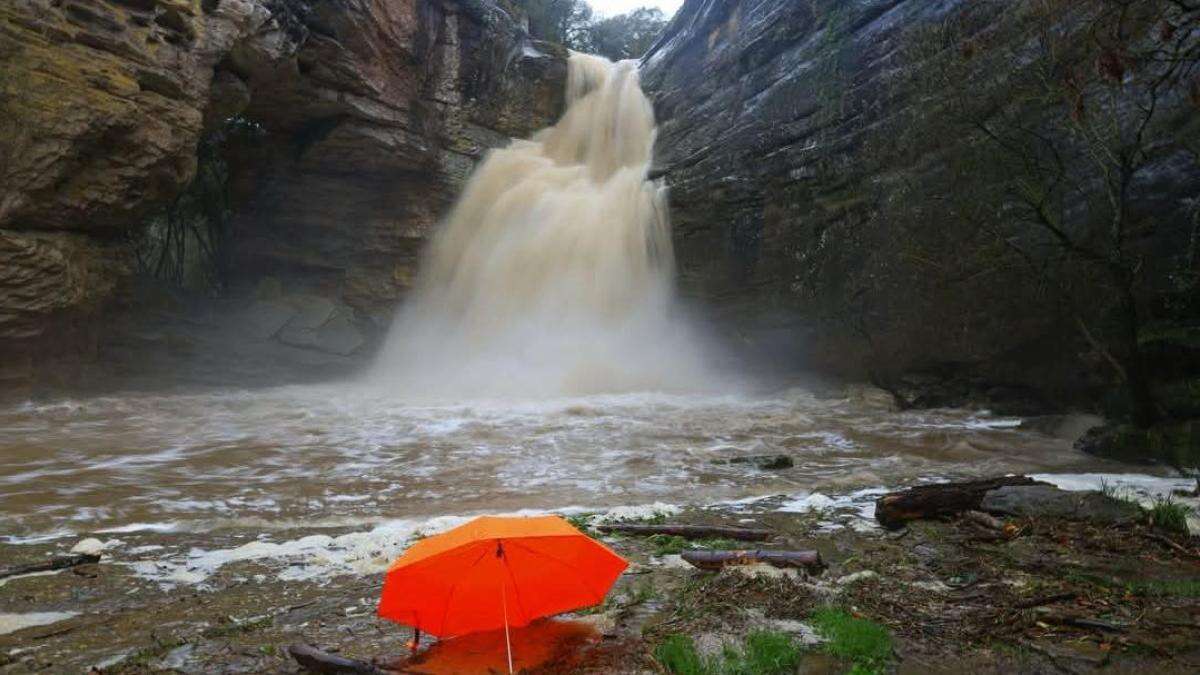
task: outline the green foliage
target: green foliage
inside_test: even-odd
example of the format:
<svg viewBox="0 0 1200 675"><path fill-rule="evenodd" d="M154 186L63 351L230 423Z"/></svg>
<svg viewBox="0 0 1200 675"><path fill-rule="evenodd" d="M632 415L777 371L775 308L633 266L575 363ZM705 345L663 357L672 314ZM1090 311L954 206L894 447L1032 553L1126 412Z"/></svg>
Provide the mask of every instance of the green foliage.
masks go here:
<svg viewBox="0 0 1200 675"><path fill-rule="evenodd" d="M756 631L748 635L741 649L727 646L721 654L705 658L699 654L691 637L676 634L667 637L654 653L656 659L668 672L680 675L777 675L793 672L799 664L803 656L803 649L794 639L783 633L764 631Z"/></svg>
<svg viewBox="0 0 1200 675"><path fill-rule="evenodd" d="M618 60L639 58L647 52L665 28L667 21L662 11L656 8L641 7L628 13L590 22L580 31L572 48L586 52L601 55L613 60Z"/></svg>
<svg viewBox="0 0 1200 675"><path fill-rule="evenodd" d="M592 535L591 528L591 519L594 514L578 514L567 517L566 520L574 527L585 534Z"/></svg>
<svg viewBox="0 0 1200 675"><path fill-rule="evenodd" d="M654 556L660 556L676 554L680 554L689 547L688 541L684 537L662 534L656 534L648 537L647 541L655 547L653 553Z"/></svg>
<svg viewBox="0 0 1200 675"><path fill-rule="evenodd" d="M625 14L602 18L596 18L593 8L583 0L516 0L529 16L530 34L535 38L562 44L576 51L601 55L613 60L637 58L645 54L665 28L667 20L660 9L649 7L639 8Z"/></svg>
<svg viewBox="0 0 1200 675"><path fill-rule="evenodd" d="M1190 513L1190 508L1182 504L1176 502L1170 497L1156 499L1150 511L1151 522L1157 528L1169 532L1188 535L1187 517Z"/></svg>
<svg viewBox="0 0 1200 675"><path fill-rule="evenodd" d="M170 203L147 219L145 228L138 233L132 243L139 272L177 287L198 291L219 292L228 275L228 254L229 224L233 212L228 186L231 171L224 152L233 144L256 144L265 132L261 125L241 117L229 119L218 129L201 140L197 153L197 170L192 182Z"/></svg>
<svg viewBox="0 0 1200 675"><path fill-rule="evenodd" d="M530 34L538 39L559 43L573 48L578 32L592 22L593 10L584 0L518 0L518 4L524 8L529 18Z"/></svg>
<svg viewBox="0 0 1200 675"><path fill-rule="evenodd" d="M855 672L864 674L879 672L891 658L892 650L892 640L889 631L883 626L866 619L857 618L842 609L828 607L817 611L812 615L811 620L816 632L827 639L825 649L834 656L851 661L855 664Z"/></svg>

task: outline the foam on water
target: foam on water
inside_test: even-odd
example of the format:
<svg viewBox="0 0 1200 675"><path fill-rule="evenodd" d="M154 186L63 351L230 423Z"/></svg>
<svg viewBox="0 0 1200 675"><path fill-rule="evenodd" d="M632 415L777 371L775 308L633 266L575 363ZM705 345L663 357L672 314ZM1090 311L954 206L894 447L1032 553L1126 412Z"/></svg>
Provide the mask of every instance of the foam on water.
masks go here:
<svg viewBox="0 0 1200 675"><path fill-rule="evenodd" d="M31 613L0 613L0 635L14 632L31 627L53 624L79 615L79 612L35 612Z"/></svg>
<svg viewBox="0 0 1200 675"><path fill-rule="evenodd" d="M275 565L288 562L275 577L287 581L319 581L342 575L380 573L416 539L440 533L467 522L475 516L447 515L423 520L402 519L385 522L367 530L334 536L315 534L281 542L253 541L234 548L209 550L194 547L185 553L121 562L141 577L164 585L201 584L229 564L251 561ZM590 514L593 523L616 522L677 513L680 507L661 503L619 507ZM568 507L554 510L559 516L591 512L583 507ZM528 509L501 515L520 516L546 515L548 511Z"/></svg>

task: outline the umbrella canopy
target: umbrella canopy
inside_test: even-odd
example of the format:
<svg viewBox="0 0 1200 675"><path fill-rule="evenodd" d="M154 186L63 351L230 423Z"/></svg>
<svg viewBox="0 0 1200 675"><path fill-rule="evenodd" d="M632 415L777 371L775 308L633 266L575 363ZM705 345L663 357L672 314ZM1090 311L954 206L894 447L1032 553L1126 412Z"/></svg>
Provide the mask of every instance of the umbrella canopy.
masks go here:
<svg viewBox="0 0 1200 675"><path fill-rule="evenodd" d="M535 619L599 604L629 563L602 544L584 535L559 516L531 517L494 517L484 516L439 535L420 540L395 561L387 572L378 611L379 616L443 638L490 630L527 625Z"/></svg>

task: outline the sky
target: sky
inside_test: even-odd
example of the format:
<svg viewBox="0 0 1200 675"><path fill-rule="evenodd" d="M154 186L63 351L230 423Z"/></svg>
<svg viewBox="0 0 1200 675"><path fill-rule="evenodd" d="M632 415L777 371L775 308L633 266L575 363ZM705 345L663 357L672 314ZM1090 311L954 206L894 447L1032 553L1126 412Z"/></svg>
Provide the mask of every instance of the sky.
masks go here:
<svg viewBox="0 0 1200 675"><path fill-rule="evenodd" d="M624 13L639 7L649 6L661 9L668 18L674 14L682 4L683 0L587 0L597 13L609 16Z"/></svg>

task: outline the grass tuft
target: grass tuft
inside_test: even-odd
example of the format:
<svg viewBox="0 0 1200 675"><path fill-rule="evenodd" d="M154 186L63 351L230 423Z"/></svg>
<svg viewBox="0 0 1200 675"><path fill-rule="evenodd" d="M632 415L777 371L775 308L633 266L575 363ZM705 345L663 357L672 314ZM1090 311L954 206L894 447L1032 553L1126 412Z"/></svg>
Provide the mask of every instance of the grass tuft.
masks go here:
<svg viewBox="0 0 1200 675"><path fill-rule="evenodd" d="M831 655L854 662L855 668L853 672L863 674L880 672L892 656L892 638L886 627L869 620L855 617L842 609L828 607L816 611L810 619L817 633L826 638L825 648Z"/></svg>
<svg viewBox="0 0 1200 675"><path fill-rule="evenodd" d="M782 633L766 631L758 631L749 634L746 638L744 648L740 653L727 649L723 655L722 672L731 675L763 675L789 673L794 672L803 655L802 649L792 637Z"/></svg>
<svg viewBox="0 0 1200 675"><path fill-rule="evenodd" d="M1152 580L1132 582L1127 587L1128 592L1135 595L1147 597L1165 597L1200 598L1200 580Z"/></svg>
<svg viewBox="0 0 1200 675"><path fill-rule="evenodd" d="M1101 477L1100 484L1100 492L1105 496L1111 499L1142 509L1141 505L1133 492L1127 489L1122 489L1116 485L1110 483L1105 479Z"/></svg>
<svg viewBox="0 0 1200 675"><path fill-rule="evenodd" d="M1189 531L1187 523L1187 518L1190 513L1190 508L1185 505L1175 502L1171 497L1157 498L1150 512L1151 523L1157 528L1164 531L1187 535Z"/></svg>
<svg viewBox="0 0 1200 675"><path fill-rule="evenodd" d="M699 654L692 638L684 635L675 634L667 637L654 651L654 657L665 670L676 675L709 675L708 664Z"/></svg>
<svg viewBox="0 0 1200 675"><path fill-rule="evenodd" d="M727 646L720 655L704 657L699 654L692 638L684 635L671 635L655 650L654 656L665 670L676 675L781 675L795 671L803 656L803 648L791 637L782 633L766 631L755 631L747 636L741 649Z"/></svg>
<svg viewBox="0 0 1200 675"><path fill-rule="evenodd" d="M657 534L647 537L647 541L654 546L653 556L677 555L687 550L700 549L723 550L738 550L746 547L741 543L727 539L709 539L689 540L680 536L661 534Z"/></svg>

